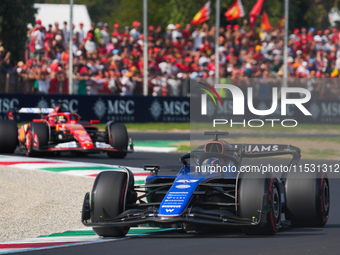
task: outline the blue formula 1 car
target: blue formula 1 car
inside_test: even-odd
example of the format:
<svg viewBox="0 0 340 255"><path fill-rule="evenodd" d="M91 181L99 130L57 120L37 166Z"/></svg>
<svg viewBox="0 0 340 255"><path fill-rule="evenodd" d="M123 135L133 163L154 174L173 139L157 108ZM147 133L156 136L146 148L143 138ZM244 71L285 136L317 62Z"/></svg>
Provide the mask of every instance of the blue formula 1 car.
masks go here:
<svg viewBox="0 0 340 255"><path fill-rule="evenodd" d="M134 185L134 177L130 170L126 168L121 170L101 172L97 177L91 192L86 193L84 200L82 214L82 221L84 225L91 226L97 235L107 237L116 237L125 236L130 227L143 225L156 227L180 227L187 231L196 231L209 228L238 228L247 234L254 235L272 235L285 226L321 227L325 225L328 219L330 202L329 181L326 174L322 171L308 174L297 171L293 166L297 164L301 156L299 148L288 145L266 144L230 144L226 141L218 140L218 136L227 134L227 132L204 132L209 135L214 135L214 139L186 154L181 157L182 167L176 176L164 176L159 173L159 167L155 165L147 165L143 168L152 173L147 177L145 185ZM257 171L254 167L242 163L245 159L285 155L292 154L292 160L285 169L290 171L283 171L278 174Z"/></svg>

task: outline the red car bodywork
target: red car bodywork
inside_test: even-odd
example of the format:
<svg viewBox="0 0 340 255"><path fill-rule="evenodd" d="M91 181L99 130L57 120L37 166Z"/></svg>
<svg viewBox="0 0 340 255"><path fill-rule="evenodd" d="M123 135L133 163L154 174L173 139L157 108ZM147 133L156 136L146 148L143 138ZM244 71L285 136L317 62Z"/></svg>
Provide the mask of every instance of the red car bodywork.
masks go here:
<svg viewBox="0 0 340 255"><path fill-rule="evenodd" d="M112 144L112 138L105 138L109 135L103 131L99 131L97 127L91 124L99 123L99 121L80 122L80 117L77 113L61 112L59 106L58 106L42 119L33 119L31 123L25 124L18 128L18 140L20 148L32 148L38 151L77 151L90 153L99 152L122 152L122 148L115 148ZM37 135L31 131L31 126L38 122L43 123L49 128L49 144L41 148ZM132 150L131 141L129 153ZM110 130L106 131L110 133ZM90 132L92 136L91 138Z"/></svg>

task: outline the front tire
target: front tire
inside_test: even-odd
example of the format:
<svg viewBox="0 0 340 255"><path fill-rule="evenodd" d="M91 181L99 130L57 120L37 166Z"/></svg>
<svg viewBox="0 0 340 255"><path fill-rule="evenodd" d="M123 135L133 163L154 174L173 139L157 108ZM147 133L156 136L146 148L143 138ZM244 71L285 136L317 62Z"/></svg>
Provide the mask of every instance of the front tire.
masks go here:
<svg viewBox="0 0 340 255"><path fill-rule="evenodd" d="M329 180L326 173L289 173L285 184L286 196L286 218L291 221L294 226L309 227L322 227L327 223L329 214L330 202Z"/></svg>
<svg viewBox="0 0 340 255"><path fill-rule="evenodd" d="M249 235L273 235L279 230L281 222L281 204L279 184L276 178L272 175L268 175L259 177L259 173L245 173L240 175L239 190L239 200L238 213L241 218L246 218L250 220L255 219L258 221L261 220L258 225L246 227L242 230ZM264 214L266 217L262 217Z"/></svg>
<svg viewBox="0 0 340 255"><path fill-rule="evenodd" d="M110 158L123 158L127 155L128 141L128 135L126 127L123 123L114 123L110 122L106 127L107 137L108 135L109 144L114 148L119 150L121 151L116 152L112 151L108 151L107 153Z"/></svg>
<svg viewBox="0 0 340 255"><path fill-rule="evenodd" d="M17 146L18 142L18 136L17 125L15 121L11 120L0 120L0 152L3 153L13 153Z"/></svg>
<svg viewBox="0 0 340 255"><path fill-rule="evenodd" d="M38 156L38 155L42 153L38 151L42 149L42 147L48 144L49 136L49 132L48 128L45 123L37 122L34 122L30 123L26 132L26 155L30 157Z"/></svg>
<svg viewBox="0 0 340 255"><path fill-rule="evenodd" d="M115 171L104 171L99 174L96 178L93 188L91 198L91 221L94 223L99 222L106 219L111 219L116 217L123 212L126 208L126 204L134 201L129 201L129 192L133 187L134 181L133 174L129 171L125 172ZM126 235L131 227L122 226L124 227L93 227L93 230L97 235L105 237L122 237Z"/></svg>

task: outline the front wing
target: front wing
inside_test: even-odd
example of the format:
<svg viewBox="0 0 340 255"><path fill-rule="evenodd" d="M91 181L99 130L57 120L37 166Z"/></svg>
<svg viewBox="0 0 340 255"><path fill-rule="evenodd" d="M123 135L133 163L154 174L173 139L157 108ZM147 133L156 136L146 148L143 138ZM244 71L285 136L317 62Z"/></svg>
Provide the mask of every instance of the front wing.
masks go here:
<svg viewBox="0 0 340 255"><path fill-rule="evenodd" d="M66 142L55 144L44 146L40 148L36 147L33 147L33 150L39 152L76 152L91 153L112 152L127 152L129 153L134 151L132 142L130 144L127 150L125 150L114 148L110 145L102 142L95 142L94 144L95 146L91 148L81 147L81 146L78 142L72 141L70 142Z"/></svg>
<svg viewBox="0 0 340 255"><path fill-rule="evenodd" d="M90 215L90 209L83 211L82 223L86 226L93 227L110 227L127 226L131 227L146 224L162 227L174 224L189 223L199 225L234 227L239 226L239 227L246 226L255 226L266 222L269 206L265 202L268 195L265 193L263 201L262 211L259 211L258 215L253 217L252 219L248 218L241 218L234 215L234 214L224 210L208 210L197 207L191 207L186 209L182 215L173 217L164 217L158 216L158 206L152 206L152 202L147 209L129 209L118 216L114 218L107 218L97 222L91 222L89 215ZM88 215L88 217L84 217L84 215Z"/></svg>

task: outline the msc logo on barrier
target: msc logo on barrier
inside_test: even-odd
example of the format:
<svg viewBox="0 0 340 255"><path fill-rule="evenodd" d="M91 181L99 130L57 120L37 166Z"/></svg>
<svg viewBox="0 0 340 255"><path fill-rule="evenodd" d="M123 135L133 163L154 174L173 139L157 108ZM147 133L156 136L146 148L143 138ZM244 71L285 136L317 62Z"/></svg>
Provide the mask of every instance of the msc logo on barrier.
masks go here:
<svg viewBox="0 0 340 255"><path fill-rule="evenodd" d="M16 98L11 98L13 99L7 98L0 98L0 113L5 113L6 115L9 111L9 110L19 106L19 100Z"/></svg>
<svg viewBox="0 0 340 255"><path fill-rule="evenodd" d="M77 113L79 108L79 101L76 99L55 99L51 98L49 101L44 99L44 97L42 97L38 102L36 106L36 107L41 108L47 108L51 106L53 108L55 108L57 106L61 106L64 111L69 112Z"/></svg>
<svg viewBox="0 0 340 255"><path fill-rule="evenodd" d="M188 101L173 100L169 101L163 101L163 106L156 98L152 103L149 109L151 114L155 121L159 120L160 116L162 121L178 121L180 117L184 120L181 121L189 121L189 119L190 105Z"/></svg>
<svg viewBox="0 0 340 255"><path fill-rule="evenodd" d="M135 111L135 103L132 99L127 100L123 99L111 100L107 100L107 104L106 102L100 98L95 102L93 109L96 115L99 119L101 119L105 116L107 116L107 120L122 121L133 121L134 117L133 115Z"/></svg>

